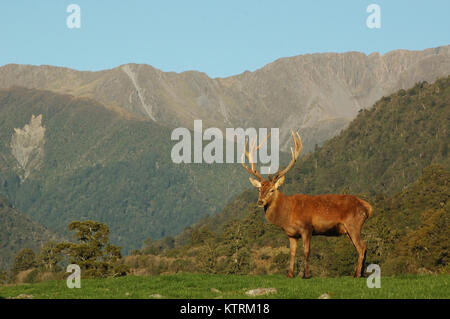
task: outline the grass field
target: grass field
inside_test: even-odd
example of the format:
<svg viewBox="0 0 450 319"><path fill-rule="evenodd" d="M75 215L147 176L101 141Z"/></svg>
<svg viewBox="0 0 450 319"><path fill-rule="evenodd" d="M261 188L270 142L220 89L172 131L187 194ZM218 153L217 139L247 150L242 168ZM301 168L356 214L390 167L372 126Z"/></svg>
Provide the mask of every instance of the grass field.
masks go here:
<svg viewBox="0 0 450 319"><path fill-rule="evenodd" d="M27 284L11 286L0 286L0 298L16 297L21 294L30 295L34 298L54 298L58 299L71 298L152 298L151 295L158 294L166 298L251 298L244 293L250 289L261 288L277 288L277 293L255 298L311 298L315 299L326 292L333 298L450 298L450 275L412 275L396 277L381 277L381 288L368 288L366 284L366 278L355 279L351 277L329 278L313 278L306 280L299 278L289 279L280 275L249 276L229 275L182 274L174 275L148 276L130 276L118 278L96 279L82 279L80 289L75 288L71 289L67 288L65 281L51 281L33 284ZM212 290L213 287L219 291Z"/></svg>

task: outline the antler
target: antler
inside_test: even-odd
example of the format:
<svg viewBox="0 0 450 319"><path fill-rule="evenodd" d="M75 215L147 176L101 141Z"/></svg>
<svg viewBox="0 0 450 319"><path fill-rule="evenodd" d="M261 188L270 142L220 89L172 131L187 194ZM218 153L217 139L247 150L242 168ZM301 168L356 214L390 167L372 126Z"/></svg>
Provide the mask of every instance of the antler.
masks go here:
<svg viewBox="0 0 450 319"><path fill-rule="evenodd" d="M248 139L245 140L244 152L241 159L242 165L250 174L258 178L260 182L261 181L265 180L257 170L255 164L253 160L253 153L261 148L263 144L267 141L271 133L269 133L263 141L256 147L256 137L251 144L249 151L247 151L247 149ZM245 163L244 155L248 158L250 165L251 163L251 168L248 167Z"/></svg>
<svg viewBox="0 0 450 319"><path fill-rule="evenodd" d="M295 163L302 150L302 142L300 136L298 132L294 133L292 130L291 133L294 142L294 146L295 150L294 151L291 146L291 152L292 157L290 162L285 169L276 173L276 174L270 179L275 181L277 180L288 172L292 167Z"/></svg>

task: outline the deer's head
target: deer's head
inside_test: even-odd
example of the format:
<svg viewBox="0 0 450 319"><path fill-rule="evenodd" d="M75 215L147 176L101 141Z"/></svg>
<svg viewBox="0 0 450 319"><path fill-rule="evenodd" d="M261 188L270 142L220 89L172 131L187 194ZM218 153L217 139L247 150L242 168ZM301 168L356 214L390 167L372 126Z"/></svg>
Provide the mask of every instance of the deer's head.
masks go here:
<svg viewBox="0 0 450 319"><path fill-rule="evenodd" d="M254 140L250 147L249 151L247 151L247 146L248 142L246 138L244 153L242 156L242 165L248 172L256 178L248 178L253 186L259 189L258 206L263 207L270 204L276 196L279 188L284 182L285 178L284 176L287 172L295 163L302 149L302 142L298 133L295 134L291 132L294 143L295 150L291 149L291 160L287 167L272 176L269 174L267 179L263 178L256 168L253 158L253 153L258 150L267 140L270 135L270 133L260 145L256 146L256 140ZM251 168L245 165L244 154L251 165Z"/></svg>

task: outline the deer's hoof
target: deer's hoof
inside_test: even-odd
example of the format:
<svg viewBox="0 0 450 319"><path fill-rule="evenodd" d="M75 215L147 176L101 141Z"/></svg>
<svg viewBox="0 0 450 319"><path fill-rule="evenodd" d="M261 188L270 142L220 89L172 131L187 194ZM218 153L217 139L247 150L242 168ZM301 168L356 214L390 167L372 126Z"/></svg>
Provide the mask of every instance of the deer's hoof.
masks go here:
<svg viewBox="0 0 450 319"><path fill-rule="evenodd" d="M289 272L287 276L289 278L293 278L294 276L293 277L293 272Z"/></svg>

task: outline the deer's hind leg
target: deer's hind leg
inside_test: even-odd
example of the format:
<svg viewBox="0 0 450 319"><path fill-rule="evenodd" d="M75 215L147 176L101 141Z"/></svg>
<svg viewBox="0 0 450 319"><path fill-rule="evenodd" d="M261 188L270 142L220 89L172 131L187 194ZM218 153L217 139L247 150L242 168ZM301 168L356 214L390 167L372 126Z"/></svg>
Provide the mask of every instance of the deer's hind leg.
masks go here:
<svg viewBox="0 0 450 319"><path fill-rule="evenodd" d="M358 254L358 260L355 271L355 277L361 277L366 255L367 246L366 245L362 240L360 235L361 229L360 227L353 227L348 225L344 225L347 231L347 235L351 241L355 248Z"/></svg>
<svg viewBox="0 0 450 319"><path fill-rule="evenodd" d="M308 263L309 256L310 250L310 245L312 233L312 231L307 229L301 232L304 254L304 270L303 279L307 279L310 278Z"/></svg>

